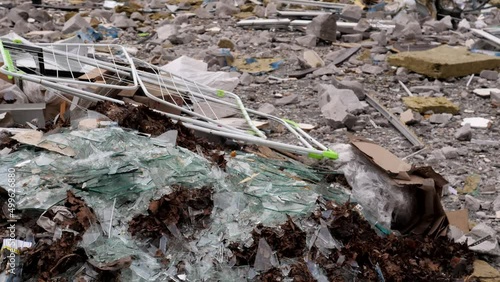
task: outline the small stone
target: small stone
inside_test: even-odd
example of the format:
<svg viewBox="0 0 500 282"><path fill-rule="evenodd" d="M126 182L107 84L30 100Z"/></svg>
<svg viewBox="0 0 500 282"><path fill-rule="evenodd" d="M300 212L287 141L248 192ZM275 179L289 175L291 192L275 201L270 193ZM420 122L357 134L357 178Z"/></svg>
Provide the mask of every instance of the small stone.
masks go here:
<svg viewBox="0 0 500 282"><path fill-rule="evenodd" d="M408 109L408 110L402 113L401 112L400 119L404 124L409 125L415 124L420 122L422 120L422 116L418 113L413 111L410 109Z"/></svg>
<svg viewBox="0 0 500 282"><path fill-rule="evenodd" d="M496 107L500 107L500 91L492 91L491 93L490 91L491 104Z"/></svg>
<svg viewBox="0 0 500 282"><path fill-rule="evenodd" d="M408 75L408 70L406 68L402 67L398 67L396 71L396 75L399 76L404 75Z"/></svg>
<svg viewBox="0 0 500 282"><path fill-rule="evenodd" d="M446 26L447 29L452 29L453 27L451 15L450 17L449 15L444 17L439 21L442 23Z"/></svg>
<svg viewBox="0 0 500 282"><path fill-rule="evenodd" d="M384 71L383 68L382 68L378 66L367 64L366 64L361 67L361 71L365 73L370 74L376 75L380 74Z"/></svg>
<svg viewBox="0 0 500 282"><path fill-rule="evenodd" d="M449 122L453 115L451 114L445 113L443 114L434 114L430 117L429 122L435 124L443 124Z"/></svg>
<svg viewBox="0 0 500 282"><path fill-rule="evenodd" d="M364 85L357 81L345 80L340 81L333 77L332 80L332 85L339 89L348 89L354 91L355 95L357 96L359 100L364 100L366 96L365 92L364 91Z"/></svg>
<svg viewBox="0 0 500 282"><path fill-rule="evenodd" d="M113 21L113 25L118 28L125 29L131 27L136 27L137 25L137 23L136 22L125 15L115 15L115 17Z"/></svg>
<svg viewBox="0 0 500 282"><path fill-rule="evenodd" d="M144 22L145 20L145 18L141 13L137 12L133 12L130 17L133 20Z"/></svg>
<svg viewBox="0 0 500 282"><path fill-rule="evenodd" d="M269 18L277 17L276 16L278 12L277 7L277 6L274 2L269 2L266 7L265 10L265 15Z"/></svg>
<svg viewBox="0 0 500 282"><path fill-rule="evenodd" d="M464 119L461 125L470 124L471 127L474 128L488 128L490 127L492 123L491 120L485 118L479 117L474 117L472 118L464 118Z"/></svg>
<svg viewBox="0 0 500 282"><path fill-rule="evenodd" d="M476 211L476 216L478 216L480 218L486 218L487 216L485 212L479 211L477 213Z"/></svg>
<svg viewBox="0 0 500 282"><path fill-rule="evenodd" d="M496 88L479 88L473 90L473 93L483 98L488 98L493 93L500 93L500 89Z"/></svg>
<svg viewBox="0 0 500 282"><path fill-rule="evenodd" d="M465 124L465 125L458 129L455 134L455 138L460 141L470 141L472 138L472 132L470 124Z"/></svg>
<svg viewBox="0 0 500 282"><path fill-rule="evenodd" d="M345 5L342 11L341 16L344 18L346 18L353 21L358 21L362 18L362 14L363 12L362 8L356 5Z"/></svg>
<svg viewBox="0 0 500 282"><path fill-rule="evenodd" d="M377 54L373 56L373 61L382 62L384 62L385 61L387 56L384 54Z"/></svg>
<svg viewBox="0 0 500 282"><path fill-rule="evenodd" d="M196 16L201 19L209 19L213 18L213 15L205 8L201 7L195 10L195 12Z"/></svg>
<svg viewBox="0 0 500 282"><path fill-rule="evenodd" d="M488 80L495 81L498 79L498 73L497 71L487 70L483 70L482 72L481 70L480 77L483 78L484 78Z"/></svg>
<svg viewBox="0 0 500 282"><path fill-rule="evenodd" d="M311 50L308 50L304 52L303 57L304 60L309 67L313 68L317 68L325 66L325 63L321 58L315 51Z"/></svg>
<svg viewBox="0 0 500 282"><path fill-rule="evenodd" d="M447 27L443 22L435 20L431 20L424 23L424 26L428 26L432 28L435 32L439 33L444 31L447 30Z"/></svg>
<svg viewBox="0 0 500 282"><path fill-rule="evenodd" d="M367 19L360 19L357 24L353 29L356 31L360 32L364 32L368 30L371 26Z"/></svg>
<svg viewBox="0 0 500 282"><path fill-rule="evenodd" d="M246 72L243 72L239 79L240 80L240 84L243 85L247 86L251 84L254 80L253 76L250 74Z"/></svg>
<svg viewBox="0 0 500 282"><path fill-rule="evenodd" d="M49 13L44 10L31 9L29 13L29 17L41 23L44 23L52 20L52 18Z"/></svg>
<svg viewBox="0 0 500 282"><path fill-rule="evenodd" d="M336 23L338 19L338 15L332 14L326 14L320 15L315 17L307 26L306 34L313 35L321 39L328 41L335 42L337 34L337 27Z"/></svg>
<svg viewBox="0 0 500 282"><path fill-rule="evenodd" d="M383 47L387 45L387 40L386 31L382 31L380 32L374 32L370 34L370 39L377 42L378 46L379 47ZM383 48L385 49L380 49L383 51L380 53L386 53L387 51L387 49ZM372 47L372 49L372 54L374 51Z"/></svg>
<svg viewBox="0 0 500 282"><path fill-rule="evenodd" d="M500 195L498 195L495 199L492 204L493 208L494 211L496 212L500 212Z"/></svg>
<svg viewBox="0 0 500 282"><path fill-rule="evenodd" d="M319 84L318 87L319 97L318 104L322 107L327 104L333 101L340 101L345 107L347 112L354 114L360 113L364 110L365 106L360 102L356 94L352 90L348 89L339 89L332 85L324 84Z"/></svg>
<svg viewBox="0 0 500 282"><path fill-rule="evenodd" d="M297 103L299 102L299 98L298 95L294 94L288 96L286 96L282 98L275 101L275 105L278 106L282 106Z"/></svg>
<svg viewBox="0 0 500 282"><path fill-rule="evenodd" d="M417 22L410 22L404 27L401 33L401 37L403 37L408 40L409 39L416 39L416 38L421 36L422 34L422 30L420 24Z"/></svg>
<svg viewBox="0 0 500 282"><path fill-rule="evenodd" d="M269 103L265 103L259 107L257 111L270 115L274 113L276 109L275 106Z"/></svg>
<svg viewBox="0 0 500 282"><path fill-rule="evenodd" d="M261 6L260 7L259 5L254 7L253 12L257 17L261 18L265 18L265 15L266 11L265 7Z"/></svg>
<svg viewBox="0 0 500 282"><path fill-rule="evenodd" d="M240 10L235 7L222 2L217 2L215 11L215 15L219 17L226 17L231 16L239 12L239 11Z"/></svg>
<svg viewBox="0 0 500 282"><path fill-rule="evenodd" d="M477 211L479 210L481 206L481 202L477 199L474 197L470 195L466 195L465 198L465 205L468 210L473 211Z"/></svg>
<svg viewBox="0 0 500 282"><path fill-rule="evenodd" d="M170 40L178 34L178 28L176 25L170 24L166 24L168 25L164 25L158 28L157 29L158 38L163 41L168 40Z"/></svg>
<svg viewBox="0 0 500 282"><path fill-rule="evenodd" d="M458 158L459 154L458 153L458 149L455 148L450 146L446 146L448 147L443 147L441 150L446 158L447 159L454 159Z"/></svg>
<svg viewBox="0 0 500 282"><path fill-rule="evenodd" d="M302 36L295 39L298 45L305 47L311 48L316 47L317 41L317 39L315 35L304 35L306 36Z"/></svg>
<svg viewBox="0 0 500 282"><path fill-rule="evenodd" d="M470 30L471 26L469 22L468 23L467 19L463 19L458 23L458 27L457 27L459 32L468 32Z"/></svg>
<svg viewBox="0 0 500 282"><path fill-rule="evenodd" d="M78 14L76 14L68 20L64 25L62 31L63 34L69 34L78 31L83 28L91 27L89 23L83 18Z"/></svg>
<svg viewBox="0 0 500 282"><path fill-rule="evenodd" d="M27 21L30 16L27 12L17 8L12 8L7 15L7 17L12 23L16 23L20 21Z"/></svg>
<svg viewBox="0 0 500 282"><path fill-rule="evenodd" d="M361 34L346 34L342 36L342 41L349 43L357 43L362 41L363 39L363 35Z"/></svg>
<svg viewBox="0 0 500 282"><path fill-rule="evenodd" d="M328 124L332 129L336 129L344 127L351 128L356 124L358 118L351 114L347 111L347 107L343 104L340 97L336 95L330 102L326 104L321 107L321 111L326 120Z"/></svg>

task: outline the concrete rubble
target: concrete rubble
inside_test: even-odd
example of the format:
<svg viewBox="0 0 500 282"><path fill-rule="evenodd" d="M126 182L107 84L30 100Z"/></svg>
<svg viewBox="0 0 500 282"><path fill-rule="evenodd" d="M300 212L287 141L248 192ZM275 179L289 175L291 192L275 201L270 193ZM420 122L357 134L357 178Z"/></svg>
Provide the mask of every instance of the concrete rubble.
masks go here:
<svg viewBox="0 0 500 282"><path fill-rule="evenodd" d="M491 8L475 10L471 1L455 1L456 11L445 10L434 2L416 6L408 1L288 1L225 0L205 1L45 1L40 5L16 1L0 4L0 38L5 46L0 52L11 48L12 63L0 56L0 170L0 203L5 211L0 218L5 227L13 217L16 221L15 238L24 250L6 248L10 230L4 228L0 279L9 278L8 253L22 254L13 267L23 267L18 281L69 279L83 281L334 281L341 276L351 280L410 281L413 276L423 281L460 280L499 281L500 257L500 124L500 4L490 1ZM95 53L84 54L79 62L102 59L123 71L91 71L88 65L73 73L72 64L40 47L40 43L71 44L56 50L73 53L87 43L96 44ZM7 178L12 169L16 174L16 210L10 212ZM135 87L125 54L129 55L141 75L150 75ZM430 215L441 219L428 229L422 221L408 229L407 222ZM26 48L37 63L36 53L44 56L45 66L34 64L21 54ZM321 147L320 154L294 151L295 146L308 149L308 144ZM105 97L106 103L82 98L81 91ZM42 76L26 81L20 74ZM44 76L60 76L64 82L48 79ZM191 93L210 93L210 98L196 96ZM338 160L324 157L338 152ZM429 258L423 250L434 250Z"/></svg>

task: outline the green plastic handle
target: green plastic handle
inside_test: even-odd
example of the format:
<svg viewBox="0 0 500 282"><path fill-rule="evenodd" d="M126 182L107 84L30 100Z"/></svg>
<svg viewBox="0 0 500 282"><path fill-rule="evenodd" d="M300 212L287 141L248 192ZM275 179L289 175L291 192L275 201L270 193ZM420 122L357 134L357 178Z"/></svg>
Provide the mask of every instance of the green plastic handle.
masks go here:
<svg viewBox="0 0 500 282"><path fill-rule="evenodd" d="M332 150L326 150L328 151L324 151L320 154L314 153L310 153L307 155L311 158L320 160L321 159L326 158L335 160L338 159L338 153Z"/></svg>

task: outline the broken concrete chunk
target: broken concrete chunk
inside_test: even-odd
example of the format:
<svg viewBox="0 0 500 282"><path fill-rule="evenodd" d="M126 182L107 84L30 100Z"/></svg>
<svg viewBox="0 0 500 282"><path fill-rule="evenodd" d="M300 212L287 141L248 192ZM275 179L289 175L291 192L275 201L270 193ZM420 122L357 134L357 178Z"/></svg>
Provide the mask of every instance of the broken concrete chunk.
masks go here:
<svg viewBox="0 0 500 282"><path fill-rule="evenodd" d="M481 70L480 77L483 78L484 78L488 80L496 81L498 78L498 73L497 71L487 70L483 70L482 72Z"/></svg>
<svg viewBox="0 0 500 282"><path fill-rule="evenodd" d="M477 199L470 195L466 195L465 198L465 207L469 210L473 211L477 211L480 209L481 205L480 201Z"/></svg>
<svg viewBox="0 0 500 282"><path fill-rule="evenodd" d="M346 18L346 19L354 21L358 21L362 18L362 14L363 12L362 8L356 5L345 5L341 13L342 18Z"/></svg>
<svg viewBox="0 0 500 282"><path fill-rule="evenodd" d="M446 113L442 114L434 114L429 118L430 123L437 124L444 124L448 122L449 122L453 115L451 114Z"/></svg>
<svg viewBox="0 0 500 282"><path fill-rule="evenodd" d="M387 44L387 33L384 29L383 31L379 32L372 33L370 36L371 39L377 42L379 47L385 47ZM386 51L387 50L384 50L384 54ZM386 48L381 48L384 49ZM372 51L373 53L373 50Z"/></svg>
<svg viewBox="0 0 500 282"><path fill-rule="evenodd" d="M319 100L319 104L321 107L326 104L331 102L339 98L340 102L346 107L346 111L355 114L359 113L363 111L365 107L359 100L354 91L347 89L339 89L332 85L324 84L320 84L318 87L318 91L320 95Z"/></svg>
<svg viewBox="0 0 500 282"><path fill-rule="evenodd" d="M407 107L415 111L420 113L424 113L428 111L431 111L435 113L444 113L459 114L459 107L444 97L418 97L414 96L412 97L403 97L403 101Z"/></svg>
<svg viewBox="0 0 500 282"><path fill-rule="evenodd" d="M213 15L205 8L201 7L195 10L195 12L196 16L201 19L209 19L213 17Z"/></svg>
<svg viewBox="0 0 500 282"><path fill-rule="evenodd" d="M464 118L462 125L469 124L473 128L488 128L490 127L492 123L491 120L485 118L479 117L474 117L472 118Z"/></svg>
<svg viewBox="0 0 500 282"><path fill-rule="evenodd" d="M330 75L339 74L340 70L332 63L324 67L318 69L313 72L314 77L315 76L319 76Z"/></svg>
<svg viewBox="0 0 500 282"><path fill-rule="evenodd" d="M175 25L171 24L167 24L167 25L162 26L157 29L158 38L161 40L169 40L171 39L178 34L178 27Z"/></svg>
<svg viewBox="0 0 500 282"><path fill-rule="evenodd" d="M405 67L415 72L436 78L445 78L465 76L475 73L478 73L486 69L493 69L500 66L500 58L476 53L471 53L464 47L450 47L446 45L424 51L404 52L394 55L388 57L388 62L392 65Z"/></svg>
<svg viewBox="0 0 500 282"><path fill-rule="evenodd" d="M44 10L31 9L29 13L29 17L32 18L41 23L44 23L52 20L52 18L48 12Z"/></svg>
<svg viewBox="0 0 500 282"><path fill-rule="evenodd" d="M422 116L418 113L413 111L410 109L408 109L408 110L402 113L401 112L400 119L404 124L409 125L415 124L420 122L422 120Z"/></svg>
<svg viewBox="0 0 500 282"><path fill-rule="evenodd" d="M366 64L361 67L361 71L365 73L370 74L376 75L380 74L385 70L381 67L369 64Z"/></svg>
<svg viewBox="0 0 500 282"><path fill-rule="evenodd" d="M367 19L360 19L357 24L353 29L354 31L363 32L368 31L366 30L370 29L371 25L368 21Z"/></svg>
<svg viewBox="0 0 500 282"><path fill-rule="evenodd" d="M470 30L471 26L469 22L468 23L467 19L462 19L458 24L458 31L461 32L468 32Z"/></svg>
<svg viewBox="0 0 500 282"><path fill-rule="evenodd" d="M254 80L252 75L246 72L243 72L239 79L240 80L240 84L247 86L251 84L253 81Z"/></svg>
<svg viewBox="0 0 500 282"><path fill-rule="evenodd" d="M118 15L114 17L113 24L115 27L125 29L131 27L136 27L137 25L137 23L136 22L125 15Z"/></svg>
<svg viewBox="0 0 500 282"><path fill-rule="evenodd" d="M447 30L447 28L445 24L443 22L435 20L431 20L424 23L424 27L427 26L432 27L433 30L438 33L442 32L446 30Z"/></svg>
<svg viewBox="0 0 500 282"><path fill-rule="evenodd" d="M258 5L253 8L253 13L259 18L265 18L265 15L266 11L265 7Z"/></svg>
<svg viewBox="0 0 500 282"><path fill-rule="evenodd" d="M28 12L22 10L17 8L12 8L7 15L7 17L11 22L16 23L20 21L27 21L29 17L29 16Z"/></svg>
<svg viewBox="0 0 500 282"><path fill-rule="evenodd" d="M441 150L446 158L447 159L454 159L458 158L459 154L458 153L458 149L455 148L450 146L446 146L446 147L441 148Z"/></svg>
<svg viewBox="0 0 500 282"><path fill-rule="evenodd" d="M470 141L472 138L472 132L470 124L466 124L464 125L456 131L455 136L456 139L460 141Z"/></svg>
<svg viewBox="0 0 500 282"><path fill-rule="evenodd" d="M317 39L315 35L313 35L309 34L309 35L302 36L297 38L296 39L297 44L304 47L310 47L308 48L316 47Z"/></svg>
<svg viewBox="0 0 500 282"><path fill-rule="evenodd" d="M353 115L347 112L347 108L342 102L340 97L334 97L330 102L321 107L321 111L323 115L326 119L328 124L332 129L336 129L346 127L351 129L355 125L358 118Z"/></svg>
<svg viewBox="0 0 500 282"><path fill-rule="evenodd" d="M278 12L276 3L272 2L269 2L266 7L265 10L265 14L268 18L272 18L276 16Z"/></svg>
<svg viewBox="0 0 500 282"><path fill-rule="evenodd" d="M491 98L491 104L495 107L500 107L500 90L498 91L494 91L490 92Z"/></svg>
<svg viewBox="0 0 500 282"><path fill-rule="evenodd" d="M366 93L365 95L363 84L357 81L345 80L340 81L335 78L332 78L332 83L336 88L341 89L349 89L353 91L358 98L360 100L364 100Z"/></svg>
<svg viewBox="0 0 500 282"><path fill-rule="evenodd" d="M132 20L141 21L141 22L145 21L146 18L140 13L138 12L133 12L130 17Z"/></svg>
<svg viewBox="0 0 500 282"><path fill-rule="evenodd" d="M320 15L315 17L307 26L306 34L315 36L318 38L328 41L335 42L336 40L336 35L338 15L334 14L326 14Z"/></svg>
<svg viewBox="0 0 500 282"><path fill-rule="evenodd" d="M275 101L275 105L280 106L282 106L292 104L299 102L299 98L298 95L294 94L288 96L286 96L282 98Z"/></svg>
<svg viewBox="0 0 500 282"><path fill-rule="evenodd" d="M451 16L450 17L449 15L444 17L439 21L448 29L452 29L453 27L452 20Z"/></svg>
<svg viewBox="0 0 500 282"><path fill-rule="evenodd" d="M363 35L361 34L344 34L346 35L342 35L342 41L349 43L357 43L362 41L363 39Z"/></svg>
<svg viewBox="0 0 500 282"><path fill-rule="evenodd" d="M325 63L321 58L315 51L311 50L304 51L303 58L309 67L313 68L317 68L325 66Z"/></svg>
<svg viewBox="0 0 500 282"><path fill-rule="evenodd" d="M239 12L239 9L233 6L226 4L222 2L217 2L215 11L215 15L221 17L231 16Z"/></svg>
<svg viewBox="0 0 500 282"><path fill-rule="evenodd" d="M64 25L62 31L63 34L69 34L78 31L83 28L91 27L89 23L82 17L81 18L80 14L76 14L68 20Z"/></svg>
<svg viewBox="0 0 500 282"><path fill-rule="evenodd" d="M496 88L477 88L479 89L474 89L473 92L475 94L478 96L485 98L487 98L491 96L492 94L495 95L494 93L500 93L500 89Z"/></svg>
<svg viewBox="0 0 500 282"><path fill-rule="evenodd" d="M421 36L422 35L422 31L421 27L419 23L414 21L412 22L411 22L406 25L405 26L401 32L400 36L405 38L406 39L414 39Z"/></svg>

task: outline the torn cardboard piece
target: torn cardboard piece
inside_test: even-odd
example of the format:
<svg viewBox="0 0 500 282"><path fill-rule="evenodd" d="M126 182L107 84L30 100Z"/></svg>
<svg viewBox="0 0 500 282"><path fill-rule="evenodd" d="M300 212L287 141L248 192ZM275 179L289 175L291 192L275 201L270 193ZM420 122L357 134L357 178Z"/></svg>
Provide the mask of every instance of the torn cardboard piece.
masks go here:
<svg viewBox="0 0 500 282"><path fill-rule="evenodd" d="M395 176L400 179L405 180L411 180L408 174L411 169L411 165L403 161L394 155L384 148L380 146L365 138L352 135L349 135L350 143L354 146L359 150L373 163L382 169L386 172L391 176Z"/></svg>
<svg viewBox="0 0 500 282"><path fill-rule="evenodd" d="M448 225L448 221L444 210L441 203L441 196L443 187L448 183L442 176L437 173L430 167L415 167L403 161L384 148L362 137L356 136L349 134L348 136L352 145L358 149L369 161L386 173L392 181L393 185L407 191L415 201L411 210L412 216L403 222L393 222L392 228L399 230L404 234L410 233L433 236L445 236Z"/></svg>
<svg viewBox="0 0 500 282"><path fill-rule="evenodd" d="M469 230L468 214L468 210L466 209L460 209L462 210L451 211L447 211L446 214L450 226L454 226L461 230L464 234L469 233L470 229Z"/></svg>

